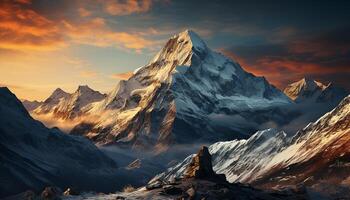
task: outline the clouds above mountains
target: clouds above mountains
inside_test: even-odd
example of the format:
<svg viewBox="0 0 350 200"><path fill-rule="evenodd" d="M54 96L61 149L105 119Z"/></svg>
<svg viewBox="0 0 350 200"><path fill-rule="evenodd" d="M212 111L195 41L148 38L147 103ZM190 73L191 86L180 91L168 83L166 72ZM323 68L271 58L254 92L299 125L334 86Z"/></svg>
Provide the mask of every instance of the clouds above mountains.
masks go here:
<svg viewBox="0 0 350 200"><path fill-rule="evenodd" d="M23 1L15 2L9 1L5 1L0 4L0 48L5 49L10 49L15 50L19 49L24 50L52 50L64 45L63 36L60 32L58 27L54 22L39 14L33 10L26 8L31 1Z"/></svg>
<svg viewBox="0 0 350 200"><path fill-rule="evenodd" d="M0 62L1 70L0 77L5 84L12 85L24 81L33 85L53 85L59 82L68 82L72 85L81 83L88 84L105 92L119 80L127 78L129 74L124 72L131 71L147 63L172 35L187 29L193 29L205 40L210 48L219 50L238 61L249 71L255 74L264 76L281 89L288 83L307 75L325 82L331 81L339 83L348 88L349 66L349 51L350 3L345 1L337 2L324 1L299 3L273 0L263 2L255 0L242 1L230 0L213 1L189 0L40 0L2 0L0 4ZM83 60L78 69L72 60ZM41 88L35 88L41 91L40 95L45 93Z"/></svg>
<svg viewBox="0 0 350 200"><path fill-rule="evenodd" d="M345 86L350 90L350 85L346 83L345 77L350 77L350 37L348 34L350 31L350 26L347 27L313 35L295 35L287 40L282 42L268 41L262 44L254 44L233 46L223 50L223 52L234 59L238 60L246 69L256 74L265 76L279 87L283 87L287 84L307 75L325 82L332 81Z"/></svg>
<svg viewBox="0 0 350 200"><path fill-rule="evenodd" d="M29 0L14 1L6 0L0 3L0 48L5 49L24 51L29 50L36 50L41 51L56 50L74 44L84 44L93 46L104 47L112 46L116 48L139 51L152 46L154 42L138 32L128 32L116 29L108 24L106 18L96 16L96 10L94 12L82 7L77 7L70 15L75 17L66 16L50 18L46 13L35 7L34 3ZM105 1L101 0L105 10L108 14L115 15L127 15L135 13L145 12L151 7L151 0L143 1ZM77 1L74 5L79 6L83 3ZM102 13L97 13L99 16Z"/></svg>

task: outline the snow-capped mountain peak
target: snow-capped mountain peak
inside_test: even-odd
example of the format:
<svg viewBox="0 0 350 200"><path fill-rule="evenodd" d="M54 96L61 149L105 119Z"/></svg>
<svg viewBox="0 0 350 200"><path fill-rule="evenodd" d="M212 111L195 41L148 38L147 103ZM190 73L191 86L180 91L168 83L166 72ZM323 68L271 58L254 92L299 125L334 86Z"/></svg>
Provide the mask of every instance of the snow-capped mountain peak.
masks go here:
<svg viewBox="0 0 350 200"><path fill-rule="evenodd" d="M194 32L190 30L185 31L180 33L170 38L166 44L160 52L154 57L150 63L161 62L171 62L177 65L183 65L188 66L191 64L191 60L193 55L200 56L204 54L207 50L207 46L201 38Z"/></svg>
<svg viewBox="0 0 350 200"><path fill-rule="evenodd" d="M72 119L84 113L83 109L91 103L99 101L105 98L105 95L99 92L92 89L86 85L80 85L74 93L70 94L65 92L59 88L55 90L49 98L45 100L43 104L36 108L33 112L38 115L51 113L54 117L66 119Z"/></svg>
<svg viewBox="0 0 350 200"><path fill-rule="evenodd" d="M71 98L74 102L74 104L77 103L79 103L79 107L81 108L92 102L94 102L102 100L105 96L106 95L102 94L101 93L90 88L89 86L85 85L80 85L77 90L73 93Z"/></svg>
<svg viewBox="0 0 350 200"><path fill-rule="evenodd" d="M327 87L320 82L307 78L304 77L304 78L287 86L283 92L293 100L295 100L303 96L309 96L314 95L314 93L320 92Z"/></svg>
<svg viewBox="0 0 350 200"><path fill-rule="evenodd" d="M340 100L346 96L347 92L343 89L339 87L334 86L334 84L330 83L326 85L318 81L316 81L307 77L288 85L284 90L284 93L297 103L308 102L321 102L326 103L326 102L330 103L335 102L335 104L339 103Z"/></svg>
<svg viewBox="0 0 350 200"><path fill-rule="evenodd" d="M140 146L153 146L157 144L163 147L175 142L182 143L193 142L199 139L206 141L215 141L219 139L232 138L229 133L221 129L219 134L214 127L221 116L228 116L247 111L251 113L260 110L275 110L279 106L284 106L292 103L289 98L276 88L268 83L265 78L256 76L247 72L236 62L209 48L197 34L189 29L170 38L165 45L150 63L138 69L128 80L120 81L116 87L103 101L94 103L88 112L92 114L100 113L100 119L87 129L83 124L72 130L72 133L92 135L97 142L108 143L116 140L122 143L129 143ZM233 124L235 127L229 130L240 130L242 126ZM207 126L204 131L195 126ZM185 134L184 129L192 132ZM249 117L243 116L242 120ZM262 117L266 119L270 117Z"/></svg>
<svg viewBox="0 0 350 200"><path fill-rule="evenodd" d="M60 88L55 89L54 92L43 102L47 104L47 103L54 104L58 103L62 98L67 98L70 94L64 91Z"/></svg>

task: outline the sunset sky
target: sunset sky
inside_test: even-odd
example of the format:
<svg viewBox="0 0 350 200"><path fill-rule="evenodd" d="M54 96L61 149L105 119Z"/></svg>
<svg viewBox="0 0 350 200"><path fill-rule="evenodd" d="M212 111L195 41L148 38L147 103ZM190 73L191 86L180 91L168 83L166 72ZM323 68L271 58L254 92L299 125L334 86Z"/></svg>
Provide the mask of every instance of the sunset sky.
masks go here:
<svg viewBox="0 0 350 200"><path fill-rule="evenodd" d="M107 92L113 89L119 80L127 78L131 71L146 64L171 36L186 29L193 29L205 40L209 47L225 54L236 60L248 71L260 76L264 76L272 83L282 89L286 84L308 76L326 83L330 81L341 85L349 90L350 66L350 1L288 1L252 1L214 0L206 2L201 0L63 0L0 0L0 85L9 87L19 98L44 100L57 86L71 93L80 85L87 85L102 92Z"/></svg>

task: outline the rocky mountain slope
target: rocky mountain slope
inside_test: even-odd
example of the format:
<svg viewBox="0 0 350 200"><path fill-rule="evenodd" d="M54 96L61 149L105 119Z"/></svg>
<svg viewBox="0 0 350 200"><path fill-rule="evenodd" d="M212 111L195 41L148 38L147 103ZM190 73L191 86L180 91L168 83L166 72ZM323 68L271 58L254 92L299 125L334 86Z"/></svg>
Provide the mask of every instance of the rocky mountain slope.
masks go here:
<svg viewBox="0 0 350 200"><path fill-rule="evenodd" d="M225 176L216 174L212 169L211 158L207 147L202 147L200 151L191 159L190 164L184 169L185 175L183 178L175 180L171 182L150 181L150 183L144 187L140 188L135 191L118 193L105 195L89 194L83 194L79 196L66 196L62 199L70 200L77 199L154 199L160 200L181 199L206 199L210 200L225 199L256 200L280 200L294 200L309 199L309 196L305 190L301 189L281 191L275 191L273 190L267 191L256 189L250 186L236 183L230 183L225 180Z"/></svg>
<svg viewBox="0 0 350 200"><path fill-rule="evenodd" d="M115 184L115 171L117 164L105 155L94 145L85 138L65 134L56 129L48 129L41 123L33 119L26 110L20 101L6 88L0 88L0 162L0 198L30 189L37 191L48 185L54 185L63 188L70 186L88 190L96 190L105 191L106 185L111 185ZM95 182L99 182L98 186Z"/></svg>
<svg viewBox="0 0 350 200"><path fill-rule="evenodd" d="M329 102L335 102L337 103L347 95L347 92L342 88L338 87L331 83L327 85L309 78L304 78L302 79L289 85L284 89L284 93L297 103L310 102L322 103Z"/></svg>
<svg viewBox="0 0 350 200"><path fill-rule="evenodd" d="M84 108L88 105L94 102L100 101L105 98L105 95L97 91L92 90L92 89L85 85L86 86L79 86L77 90L72 94L67 93L63 91L63 90L59 88L54 91L42 104L34 110L32 112L37 115L46 114L51 114L53 117L63 119L73 119L85 113Z"/></svg>
<svg viewBox="0 0 350 200"><path fill-rule="evenodd" d="M349 180L350 178L350 153L349 149L350 141L350 96L346 96L337 107L313 123L311 123L292 137L288 137L284 132L271 129L257 132L247 140L236 140L216 143L210 146L209 149L212 159L213 168L215 172L225 174L227 181L249 183L261 187L265 187L269 188L296 185L302 183L312 187L324 183L350 188ZM185 176L185 170L190 164L190 160L196 155L191 155L182 162L163 173L155 177L154 180L168 181L172 181Z"/></svg>
<svg viewBox="0 0 350 200"><path fill-rule="evenodd" d="M94 122L82 123L73 129L72 133L86 136L99 144L106 144L115 143L131 145L135 148L142 147L151 147L161 151L167 148L172 143L191 143L223 140L237 138L246 138L263 123L267 122L286 123L288 114L283 112L279 107L292 104L291 100L280 91L270 84L262 77L257 77L243 70L239 64L208 48L201 38L192 31L184 31L170 39L159 53L152 59L150 63L136 70L131 78L125 81L120 81L116 88L102 101L91 104L88 112L92 114L100 113L100 119Z"/></svg>

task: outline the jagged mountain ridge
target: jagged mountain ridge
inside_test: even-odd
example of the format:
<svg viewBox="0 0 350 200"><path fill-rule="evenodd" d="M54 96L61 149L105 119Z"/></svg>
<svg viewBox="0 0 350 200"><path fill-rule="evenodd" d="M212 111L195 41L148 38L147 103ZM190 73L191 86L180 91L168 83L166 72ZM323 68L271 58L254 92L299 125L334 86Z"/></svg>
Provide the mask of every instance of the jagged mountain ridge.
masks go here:
<svg viewBox="0 0 350 200"><path fill-rule="evenodd" d="M20 101L22 101L22 103L29 113L30 112L34 110L41 105L42 105L43 102L35 100L34 101L26 100L25 99Z"/></svg>
<svg viewBox="0 0 350 200"><path fill-rule="evenodd" d="M63 133L56 129L48 129L41 123L32 118L18 99L6 88L0 88L0 147L1 151L0 158L1 162L0 169L0 198L29 190L40 191L44 186L53 185L63 188L70 186L88 190L99 190L103 191L106 183L110 184L114 183L114 174L117 167L116 163L104 154L92 143L87 139L77 136L71 136ZM96 187L95 181L100 180L101 188Z"/></svg>
<svg viewBox="0 0 350 200"><path fill-rule="evenodd" d="M335 102L337 103L347 95L347 92L343 88L333 85L335 84L330 83L326 85L318 81L313 80L309 78L304 78L296 82L290 84L284 89L284 93L297 103L311 102L322 103L331 102Z"/></svg>
<svg viewBox="0 0 350 200"><path fill-rule="evenodd" d="M248 137L243 134L254 130L258 123L246 126L246 122L276 120L265 111L274 112L277 107L292 104L291 100L280 91L270 84L262 77L257 77L244 71L239 64L214 51L210 50L194 31L184 31L170 39L159 53L152 59L150 63L136 70L131 78L125 81L120 81L118 85L103 101L92 104L88 113L103 113L101 119L94 123L81 123L71 133L84 135L100 144L116 143L130 144L135 147L157 146L156 148L162 149L173 143L191 143L197 141L216 141L220 139ZM230 126L223 125L218 132L217 123L221 121L220 117L233 116L238 116L242 122Z"/></svg>
<svg viewBox="0 0 350 200"><path fill-rule="evenodd" d="M64 119L73 119L82 115L85 114L85 107L94 102L100 101L105 98L105 95L97 91L93 90L86 85L82 86L79 86L77 90L74 93L70 94L66 92L59 88L58 88L38 107L31 112L38 115L45 114L52 114L54 117Z"/></svg>
<svg viewBox="0 0 350 200"><path fill-rule="evenodd" d="M238 182L249 183L257 186L270 188L303 183L310 186L321 183L344 185L350 187L348 181L350 177L349 163L350 127L350 95L341 101L338 106L315 122L311 123L292 137L288 137L283 131L279 131L272 129L257 132L247 140L238 140L216 143L210 146L209 149L212 159L213 168L216 173L222 173L226 175L226 179L231 182ZM189 165L190 161L195 155L191 155L182 162L163 173L158 175L152 180L172 181L184 176L184 170Z"/></svg>
<svg viewBox="0 0 350 200"><path fill-rule="evenodd" d="M309 199L309 196L306 190L301 187L294 190L283 191L271 190L263 190L254 188L248 185L237 183L230 183L225 180L225 176L217 174L212 170L211 157L207 147L203 146L197 154L191 160L189 165L184 169L186 176L172 182L150 181L149 184L134 191L128 192L119 192L112 194L85 194L77 196L66 196L62 198L71 200L76 199L128 199L132 200L137 199L167 200L180 199L232 199L237 197L241 200L289 200L294 200Z"/></svg>

